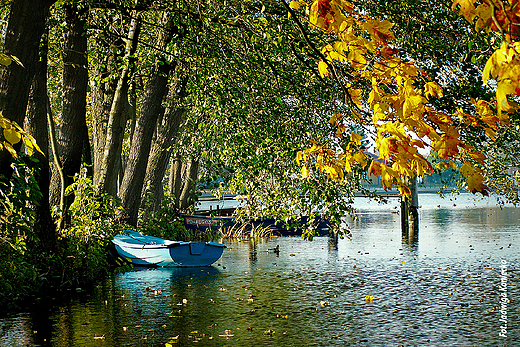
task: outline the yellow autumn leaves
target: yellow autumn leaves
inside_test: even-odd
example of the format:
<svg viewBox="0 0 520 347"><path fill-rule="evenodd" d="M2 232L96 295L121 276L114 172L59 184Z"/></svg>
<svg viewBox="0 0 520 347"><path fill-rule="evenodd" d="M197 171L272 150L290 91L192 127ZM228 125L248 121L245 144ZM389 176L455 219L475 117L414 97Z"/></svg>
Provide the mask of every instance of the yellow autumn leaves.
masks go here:
<svg viewBox="0 0 520 347"><path fill-rule="evenodd" d="M483 81L487 83L490 78L497 79L497 90L496 95L498 116L500 120L505 122L509 118L502 111L509 111L513 109L507 98L508 95L520 95L520 42L511 43L503 42L501 48L495 51L488 60L483 71Z"/></svg>
<svg viewBox="0 0 520 347"><path fill-rule="evenodd" d="M21 128L16 122L13 122L8 119L3 117L2 113L0 111L0 127L3 131L4 141L0 141L0 150L6 149L16 159L18 155L17 152L13 146L17 144L23 140L28 155L32 155L35 149L36 150L41 153L43 153L32 136Z"/></svg>
<svg viewBox="0 0 520 347"><path fill-rule="evenodd" d="M503 112L512 111L514 108L508 100L508 95L520 95L520 42L516 41L520 38L520 2L516 1L488 0L477 5L476 0L455 0L452 5L452 10L458 10L459 14L465 17L467 21L475 24L476 31L493 31L500 34L503 41L501 47L492 54L485 65L482 76L483 82L487 83L489 79L494 79L497 81L496 102L497 114L500 122L508 122L508 116Z"/></svg>
<svg viewBox="0 0 520 347"><path fill-rule="evenodd" d="M319 145L316 141L312 140L313 146L307 149L298 152L296 158L298 165L303 164L301 173L303 178L309 179L312 171L308 168L307 164L311 157L315 159L314 168L320 172L325 174L328 178L336 181L343 180L345 171L348 173L353 171L353 166L359 165L363 168L367 166L369 158L361 148L361 135L353 133L350 136L350 141L345 152L340 155L325 145ZM332 122L339 115L335 115L331 119Z"/></svg>
<svg viewBox="0 0 520 347"><path fill-rule="evenodd" d="M453 116L436 110L430 104L430 98L443 98L443 91L440 85L433 81L410 61L403 61L397 55L397 50L388 45L395 37L391 30L393 24L385 20L379 20L357 12L351 2L340 0L316 0L309 5L302 1L291 1L291 8L297 9L305 3L310 24L336 37L336 41L323 47L321 51L323 58L318 64L318 71L322 78L330 77L330 68L345 72L341 77L336 71L333 76L338 83L344 83L347 103L352 111L351 123L360 120L365 128L369 119L379 157L370 162L361 145L360 135L346 131L349 125L346 117L337 114L331 117L331 122L336 128L334 136L348 140L342 149L333 149L313 141L312 147L299 152L296 160L302 167L302 177L310 178L313 169L325 174L329 179L340 180L357 165L364 169L368 166L368 175L381 176L384 189L389 189L396 185L405 196L409 191L405 183L408 177L427 175L433 171L433 166L421 155L429 149L436 151L439 157L448 161L436 167L457 169L454 159L464 163L459 169L465 178L470 191L487 194L482 171L470 163L475 162L483 163L486 157L483 153L476 151L461 140L459 127L481 127L490 138L494 138L499 122L507 122L507 112L511 107L506 99L508 95L520 92L520 69L517 65L518 45L506 45L492 56L484 70L483 79L498 78L497 101L498 116L494 114L493 106L483 100L470 100L476 112L472 115L459 110ZM370 87L367 98L363 97L367 92L340 81L341 79ZM469 15L472 10L468 0L458 0L457 4Z"/></svg>

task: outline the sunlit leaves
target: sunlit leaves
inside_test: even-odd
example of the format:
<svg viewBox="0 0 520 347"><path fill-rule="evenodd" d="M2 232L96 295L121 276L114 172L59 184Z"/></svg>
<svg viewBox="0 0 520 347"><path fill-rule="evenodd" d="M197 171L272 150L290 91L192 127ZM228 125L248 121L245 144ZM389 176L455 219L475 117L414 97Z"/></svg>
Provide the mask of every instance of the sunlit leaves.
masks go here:
<svg viewBox="0 0 520 347"><path fill-rule="evenodd" d="M325 174L329 179L340 180L344 177L340 167L347 173L352 171L354 165L367 166L369 161L358 155L364 151L357 138L351 137L347 143L349 123L362 124L375 140L378 158L372 161L368 169L369 175L381 176L384 189L390 189L396 184L402 194L408 194L406 183L409 177L431 174L433 167L423 155L432 151L437 152L438 157L449 161L437 168L457 168L453 160L483 164L487 156L472 149L462 141L462 129L481 129L490 139L494 139L500 122L507 123L507 111L513 109L507 96L520 94L520 68L515 67L518 53L516 44L506 44L489 59L483 74L484 81L493 78L497 80L497 105L473 100L465 101L468 106L474 104L473 114L460 110L451 115L433 108L434 100L444 98L443 88L428 76L411 61L404 61L398 55L398 51L389 44L396 38L392 31L393 24L386 20L379 20L356 11L350 3L341 1L319 0L312 4L309 16L310 23L334 37L336 42L324 46L318 68L321 77L331 78L343 85L346 101L352 111L348 116L335 114L330 121L334 128L334 137L344 140L340 148L323 150L324 146L317 143L300 154L298 162L306 167L302 172L304 177L311 177L313 169ZM478 18L477 27L482 28L490 22L491 5L476 5L472 0L456 0L452 7L471 22ZM469 189L473 192L479 191L486 195L487 189L476 167L473 174L465 175ZM356 88L352 88L352 81L356 81ZM333 68L334 74L328 74Z"/></svg>
<svg viewBox="0 0 520 347"><path fill-rule="evenodd" d="M321 77L325 77L329 75L329 73L327 63L320 61L318 65L318 70L320 74Z"/></svg>
<svg viewBox="0 0 520 347"><path fill-rule="evenodd" d="M438 83L434 82L427 82L425 85L424 90L424 94L426 98L429 98L429 96L438 97L436 98L441 98L443 97L443 93L442 89Z"/></svg>
<svg viewBox="0 0 520 347"><path fill-rule="evenodd" d="M13 146L17 144L22 140L29 155L33 155L34 149L43 154L43 153L32 136L20 127L17 123L10 120L2 116L0 111L0 127L3 131L3 136L5 140L0 142L0 150L4 148L15 158L18 156L17 152Z"/></svg>
<svg viewBox="0 0 520 347"><path fill-rule="evenodd" d="M475 17L475 11L474 0L455 0L452 5L452 9L455 11L458 7L458 13L466 18L469 22L473 22L473 21Z"/></svg>
<svg viewBox="0 0 520 347"><path fill-rule="evenodd" d="M0 52L0 64L5 66L9 66L13 61L19 65L23 67L23 65L19 59L17 57Z"/></svg>
<svg viewBox="0 0 520 347"><path fill-rule="evenodd" d="M292 0L289 5L289 7L295 10L298 10L300 7L300 3L298 1Z"/></svg>
<svg viewBox="0 0 520 347"><path fill-rule="evenodd" d="M501 47L494 52L489 58L483 70L482 79L486 84L491 77L497 81L496 93L497 111L500 121L506 123L509 117L502 112L512 111L513 107L508 100L508 96L513 95L520 95L520 61L518 56L520 52L520 42L516 41L520 36L520 10L518 1L486 1L475 7L475 0L456 0L453 4L454 9L459 5L460 12L471 24L477 17L476 28L478 30L493 31L502 34L503 41Z"/></svg>
<svg viewBox="0 0 520 347"><path fill-rule="evenodd" d="M394 24L386 20L381 21L376 19L371 19L364 22L361 26L361 28L367 31L370 35L372 40L377 42L383 45L387 45L389 41L395 39L394 33L390 30Z"/></svg>
<svg viewBox="0 0 520 347"><path fill-rule="evenodd" d="M473 193L477 192L481 192L483 195L487 195L487 190L488 190L487 186L483 183L484 177L482 174L482 170L471 165L470 163L466 162L461 166L460 170L461 174L465 177L468 186L468 190Z"/></svg>

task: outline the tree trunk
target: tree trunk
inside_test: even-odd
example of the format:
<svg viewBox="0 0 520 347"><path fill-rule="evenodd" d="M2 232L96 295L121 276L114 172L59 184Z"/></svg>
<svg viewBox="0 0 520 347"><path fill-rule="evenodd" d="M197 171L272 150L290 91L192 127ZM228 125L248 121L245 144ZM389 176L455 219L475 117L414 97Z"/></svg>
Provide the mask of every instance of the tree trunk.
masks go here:
<svg viewBox="0 0 520 347"><path fill-rule="evenodd" d="M402 237L405 242L409 244L413 244L418 241L419 225L418 204L417 177L415 176L411 178L407 184L410 189L411 193L410 197L402 197L401 206L401 221Z"/></svg>
<svg viewBox="0 0 520 347"><path fill-rule="evenodd" d="M99 192L104 191L113 196L117 196L117 180L119 169L118 164L120 160L122 145L127 118L124 111L127 110L129 85L129 77L135 58L132 58L137 47L137 41L140 29L140 19L134 17L131 22L125 49L125 63L116 87L110 111L107 125L106 138L103 152L101 156L94 181L98 188Z"/></svg>
<svg viewBox="0 0 520 347"><path fill-rule="evenodd" d="M167 90L168 75L170 70L170 66L167 62L158 59L154 70L148 79L147 85L144 93L143 102L138 119L136 121L135 130L132 139L132 144L120 191L118 195L121 200L126 212L128 216L128 224L137 225L138 210L140 206L141 196L147 164L150 152L152 139L159 115L163 112L161 104ZM163 26L165 30L161 32L158 38L157 46L159 51L164 50L167 45L172 39L172 34L171 30L173 26L172 20L169 14L165 14L164 18L165 22Z"/></svg>
<svg viewBox="0 0 520 347"><path fill-rule="evenodd" d="M94 178L94 182L96 185L98 181L99 169L103 157L107 133L107 127L111 106L113 102L114 94L117 85L118 79L110 77L118 72L113 71L117 65L122 51L121 46L124 46L124 42L120 39L114 37L114 41L109 44L104 44L105 42L101 40L96 41L96 45L105 47L106 50L111 52L105 59L101 65L103 68L94 72L95 77L91 79L92 111L92 127Z"/></svg>
<svg viewBox="0 0 520 347"><path fill-rule="evenodd" d="M178 207L179 211L183 211L192 205L195 201L195 191L199 168L199 161L195 159L189 159L185 165L184 176L184 180L182 189L180 193Z"/></svg>
<svg viewBox="0 0 520 347"><path fill-rule="evenodd" d="M169 194L171 199L173 203L173 207L178 209L179 203L180 194L182 189L182 171L183 167L181 158L178 154L171 157L170 163L169 186Z"/></svg>
<svg viewBox="0 0 520 347"><path fill-rule="evenodd" d="M144 181L146 185L142 195L146 195L146 186L153 190L151 197L153 202L152 211L157 211L164 196L162 181L165 175L171 153L170 147L174 144L181 119L187 110L183 108L180 108L172 112L164 117L167 118L167 122L158 129L157 139L153 142L147 167L145 179Z"/></svg>
<svg viewBox="0 0 520 347"><path fill-rule="evenodd" d="M22 62L23 66L13 63L8 66L0 65L0 110L3 116L23 126L27 107L30 87L36 70L36 66L39 60L40 41L45 29L46 19L49 13L49 8L56 0L43 0L39 1L27 0L15 0L11 3L8 27L6 33L3 49L4 53L14 56ZM0 175L4 175L8 180L11 175L10 163L10 155L5 149L0 151ZM0 131L0 140L3 140L3 133Z"/></svg>
<svg viewBox="0 0 520 347"><path fill-rule="evenodd" d="M180 212L185 210L191 206L195 201L195 190L198 177L199 167L199 160L193 159L183 160L179 154L172 157L170 164L170 168L169 183L170 189L169 193L173 203L173 207Z"/></svg>
<svg viewBox="0 0 520 347"><path fill-rule="evenodd" d="M171 154L171 148L176 140L180 124L184 115L187 111L185 107L179 106L186 96L186 87L188 80L186 71L181 71L185 77L178 79L177 83L169 87L168 104L161 122L157 122L156 135L153 141L148 162L145 179L145 184L142 194L142 199L148 194L152 201L146 205L148 212L157 211L164 197L164 192L162 182L165 175L168 164ZM176 70L184 69L179 63ZM151 192L147 191L149 188Z"/></svg>
<svg viewBox="0 0 520 347"><path fill-rule="evenodd" d="M56 244L56 227L51 217L49 198L49 182L50 178L49 161L49 137L47 123L47 60L48 42L46 33L42 38L40 60L36 66L36 70L31 87L29 98L25 128L35 139L44 154L35 151L34 155L38 161L38 168L35 176L42 196L40 200L34 208L35 216L35 221L32 227L32 232L41 243L41 248L45 251L54 251Z"/></svg>
<svg viewBox="0 0 520 347"><path fill-rule="evenodd" d="M64 43L63 92L62 117L59 138L60 157L63 168L65 180L65 186L72 184L74 175L80 171L84 146L88 138L86 122L86 101L88 77L87 62L87 45L86 24L83 9L80 14L75 7L69 6L66 10L66 21L68 30L65 35ZM51 181L51 203L56 204L59 196L59 179L54 172ZM68 196L65 203L65 210L73 201L73 196Z"/></svg>

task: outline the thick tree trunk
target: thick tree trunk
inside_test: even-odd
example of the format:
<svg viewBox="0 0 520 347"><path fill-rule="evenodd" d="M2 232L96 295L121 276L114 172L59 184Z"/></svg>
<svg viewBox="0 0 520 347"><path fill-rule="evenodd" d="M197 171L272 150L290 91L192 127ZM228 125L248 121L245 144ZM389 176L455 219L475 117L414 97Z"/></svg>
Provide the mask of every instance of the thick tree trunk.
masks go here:
<svg viewBox="0 0 520 347"><path fill-rule="evenodd" d="M47 56L48 46L47 33L42 38L42 42L40 56L40 60L36 66L36 70L31 87L29 98L25 128L35 139L44 154L35 151L34 155L38 161L38 168L36 178L42 196L40 200L34 208L35 216L35 222L32 227L33 233L41 243L41 248L46 251L54 251L56 243L56 227L51 216L49 200L49 182L50 178L49 161L49 137L47 123Z"/></svg>
<svg viewBox="0 0 520 347"><path fill-rule="evenodd" d="M133 56L137 46L137 40L140 29L140 23L139 18L134 18L131 22L125 49L125 63L116 87L110 111L107 125L106 138L103 151L96 171L96 175L94 181L97 186L99 191L104 191L113 196L117 196L117 182L122 144L126 125L127 117L124 111L128 109L129 78L132 67L135 60Z"/></svg>
<svg viewBox="0 0 520 347"><path fill-rule="evenodd" d="M27 0L13 0L11 4L9 21L3 48L4 53L12 55L20 60L23 66L13 63L8 66L0 65L0 110L3 116L23 126L26 111L30 87L39 58L40 41L45 29L46 19L49 13L49 9L55 0L43 0L39 1ZM9 165L10 155L6 150L1 150L0 155L0 174L8 178L11 176L11 170ZM0 140L3 140L3 133L0 132Z"/></svg>
<svg viewBox="0 0 520 347"><path fill-rule="evenodd" d="M183 108L179 108L173 112L166 112L165 115L166 122L160 126L157 132L157 136L152 145L146 171L145 184L142 195L145 196L147 187L152 190L151 198L153 203L151 206L152 211L157 211L164 196L162 181L165 175L168 164L171 154L171 150L169 149L175 141L181 119L187 110Z"/></svg>
<svg viewBox="0 0 520 347"><path fill-rule="evenodd" d="M150 152L152 139L158 118L163 111L161 104L167 90L168 75L171 68L167 62L158 60L152 74L149 76L143 99L143 103L135 126L135 130L132 139L132 143L121 187L118 195L122 202L128 217L128 222L133 225L137 225L138 210L140 206L141 196L148 159ZM172 19L169 14L165 14L163 27L167 28L159 34L157 45L159 51L164 50L167 45L172 39L172 34L171 30L173 27Z"/></svg>
<svg viewBox="0 0 520 347"><path fill-rule="evenodd" d="M168 77L168 68L167 64L158 66L156 71L149 77L144 97L144 99L136 125L128 160L119 194L126 212L129 216L128 222L135 226L137 222L137 215L141 199L141 195L148 159L150 152L152 138L156 124L157 118L161 112L161 105L163 97L165 96Z"/></svg>
<svg viewBox="0 0 520 347"><path fill-rule="evenodd" d="M122 54L124 47L124 41L114 38L113 42L109 44L103 45L104 42L96 42L97 45L105 47L106 50L111 52L101 65L105 68L101 70L96 70L94 78L91 79L92 111L92 135L94 175L94 183L97 184L99 173L99 168L103 157L107 133L107 126L110 112L118 79L110 77L120 72L113 71L117 65L118 59Z"/></svg>
<svg viewBox="0 0 520 347"><path fill-rule="evenodd" d="M88 141L88 136L86 122L86 100L88 79L87 60L87 46L86 23L75 7L66 7L66 19L68 30L65 35L64 43L63 94L62 117L59 138L60 157L66 182L65 186L72 184L74 175L80 171L85 141ZM54 172L51 181L51 203L56 204L59 200L59 179ZM68 196L65 203L65 210L72 203L74 196Z"/></svg>
<svg viewBox="0 0 520 347"><path fill-rule="evenodd" d="M143 199L147 194L152 201L146 205L146 209L150 212L157 211L164 197L164 193L162 181L163 181L171 154L171 148L176 140L180 124L184 115L187 111L185 107L179 106L183 101L186 95L186 87L188 80L186 71L180 71L184 74L183 78L178 79L177 83L170 86L168 97L168 105L161 122L157 122L156 135L153 140L147 167L145 179L145 184L142 194ZM177 70L184 68L179 63Z"/></svg>

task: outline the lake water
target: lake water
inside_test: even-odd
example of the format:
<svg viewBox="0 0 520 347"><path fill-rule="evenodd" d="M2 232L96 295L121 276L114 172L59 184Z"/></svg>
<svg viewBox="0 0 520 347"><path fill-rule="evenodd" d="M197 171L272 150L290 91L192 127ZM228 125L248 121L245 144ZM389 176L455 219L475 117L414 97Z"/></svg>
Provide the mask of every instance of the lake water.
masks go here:
<svg viewBox="0 0 520 347"><path fill-rule="evenodd" d="M517 346L520 339L520 292L519 281L520 209L511 206L497 207L493 199L474 201L471 195L442 199L435 195L421 194L419 242L411 245L402 241L397 199L384 206L361 198L355 204L359 208L357 221L347 221L352 230L352 240L342 239L335 248L326 237L317 237L312 242L290 237L256 241L229 242L222 258L212 267L192 269L167 269L145 270L117 274L97 284L91 292L79 294L69 302L18 314L0 319L0 346L164 346L168 344L182 346L457 346ZM280 254L268 251L278 245Z"/></svg>

